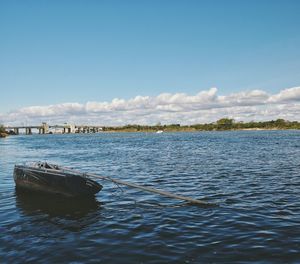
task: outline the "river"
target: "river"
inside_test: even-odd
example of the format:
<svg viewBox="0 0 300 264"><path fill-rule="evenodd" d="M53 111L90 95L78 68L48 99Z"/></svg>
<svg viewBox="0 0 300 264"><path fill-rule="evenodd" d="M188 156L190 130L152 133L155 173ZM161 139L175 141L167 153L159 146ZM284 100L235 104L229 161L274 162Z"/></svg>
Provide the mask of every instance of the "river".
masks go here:
<svg viewBox="0 0 300 264"><path fill-rule="evenodd" d="M14 136L0 139L0 263L6 263L219 263L248 262L271 263L300 263L300 131L250 131L171 133L114 133ZM13 168L15 164L38 160L48 161L84 171L91 172L183 195L217 204L217 206L207 207L191 206L179 201L106 182L98 181L105 187L92 200L65 200L55 197L51 198L38 195L26 195L16 192L13 177Z"/></svg>

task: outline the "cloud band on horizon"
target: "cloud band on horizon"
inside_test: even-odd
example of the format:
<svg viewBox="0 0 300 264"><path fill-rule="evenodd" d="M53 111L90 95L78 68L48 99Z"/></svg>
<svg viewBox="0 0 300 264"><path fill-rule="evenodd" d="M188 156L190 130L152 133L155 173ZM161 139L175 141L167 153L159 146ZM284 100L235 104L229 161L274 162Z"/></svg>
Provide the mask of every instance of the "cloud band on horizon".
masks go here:
<svg viewBox="0 0 300 264"><path fill-rule="evenodd" d="M278 94L271 95L262 90L258 90L244 91L224 96L217 94L217 88L211 88L205 91L201 91L195 95L188 95L184 93L163 93L155 97L145 96L137 96L128 100L115 98L110 102L97 102L91 101L84 104L76 103L65 103L52 105L24 107L6 114L0 114L0 123L7 125L21 125L28 124L32 125L47 122L51 124L66 123L107 125L118 125L133 124L152 125L160 122L164 124L178 123L183 124L210 123L224 117L234 118L237 121L260 121L281 118L288 120L295 120L300 121L300 87L292 87L294 88L283 89Z"/></svg>

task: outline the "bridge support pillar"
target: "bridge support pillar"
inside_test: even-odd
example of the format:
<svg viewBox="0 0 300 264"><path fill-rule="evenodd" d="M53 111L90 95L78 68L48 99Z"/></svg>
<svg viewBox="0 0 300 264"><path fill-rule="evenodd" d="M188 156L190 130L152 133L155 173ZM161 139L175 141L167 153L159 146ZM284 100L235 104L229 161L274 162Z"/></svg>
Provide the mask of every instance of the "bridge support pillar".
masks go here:
<svg viewBox="0 0 300 264"><path fill-rule="evenodd" d="M32 131L30 127L28 128L26 128L25 131L26 135L31 135L32 133Z"/></svg>
<svg viewBox="0 0 300 264"><path fill-rule="evenodd" d="M17 135L19 135L19 128L14 128L14 133Z"/></svg>
<svg viewBox="0 0 300 264"><path fill-rule="evenodd" d="M40 128L41 133L44 134L48 133L49 131L49 125L45 122L43 122L41 127Z"/></svg>
<svg viewBox="0 0 300 264"><path fill-rule="evenodd" d="M63 130L64 135L65 133L70 134L71 132L71 128L67 127L64 127Z"/></svg>

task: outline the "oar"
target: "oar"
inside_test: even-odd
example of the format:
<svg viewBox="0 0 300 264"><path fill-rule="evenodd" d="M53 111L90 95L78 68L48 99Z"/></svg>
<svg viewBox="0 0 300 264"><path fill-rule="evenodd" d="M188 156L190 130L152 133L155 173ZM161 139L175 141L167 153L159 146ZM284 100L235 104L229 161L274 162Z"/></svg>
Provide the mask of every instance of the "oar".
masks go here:
<svg viewBox="0 0 300 264"><path fill-rule="evenodd" d="M201 200L195 199L188 197L171 193L166 191L158 190L153 188L140 185L133 183L123 181L118 179L114 179L110 177L91 173L83 173L72 169L61 167L59 167L65 170L71 171L75 173L80 173L93 178L96 178L108 181L127 186L139 189L150 192L159 194L168 197L176 199L181 200L194 204L205 206L216 206L216 204L206 202Z"/></svg>

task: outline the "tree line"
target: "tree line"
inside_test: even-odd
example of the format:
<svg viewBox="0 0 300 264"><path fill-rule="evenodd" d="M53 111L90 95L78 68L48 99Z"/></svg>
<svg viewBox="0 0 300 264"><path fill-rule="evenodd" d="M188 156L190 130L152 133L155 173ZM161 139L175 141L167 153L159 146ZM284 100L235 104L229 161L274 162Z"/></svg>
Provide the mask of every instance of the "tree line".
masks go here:
<svg viewBox="0 0 300 264"><path fill-rule="evenodd" d="M282 119L273 120L269 121L262 121L258 122L254 121L248 122L237 122L233 119L227 118L222 118L215 122L211 123L188 125L173 124L165 125L158 124L156 125L144 125L130 124L123 126L113 126L103 127L103 131L128 132L154 132L160 130L173 132L180 131L212 131L235 130L268 129L300 129L300 122L294 121L289 121Z"/></svg>

